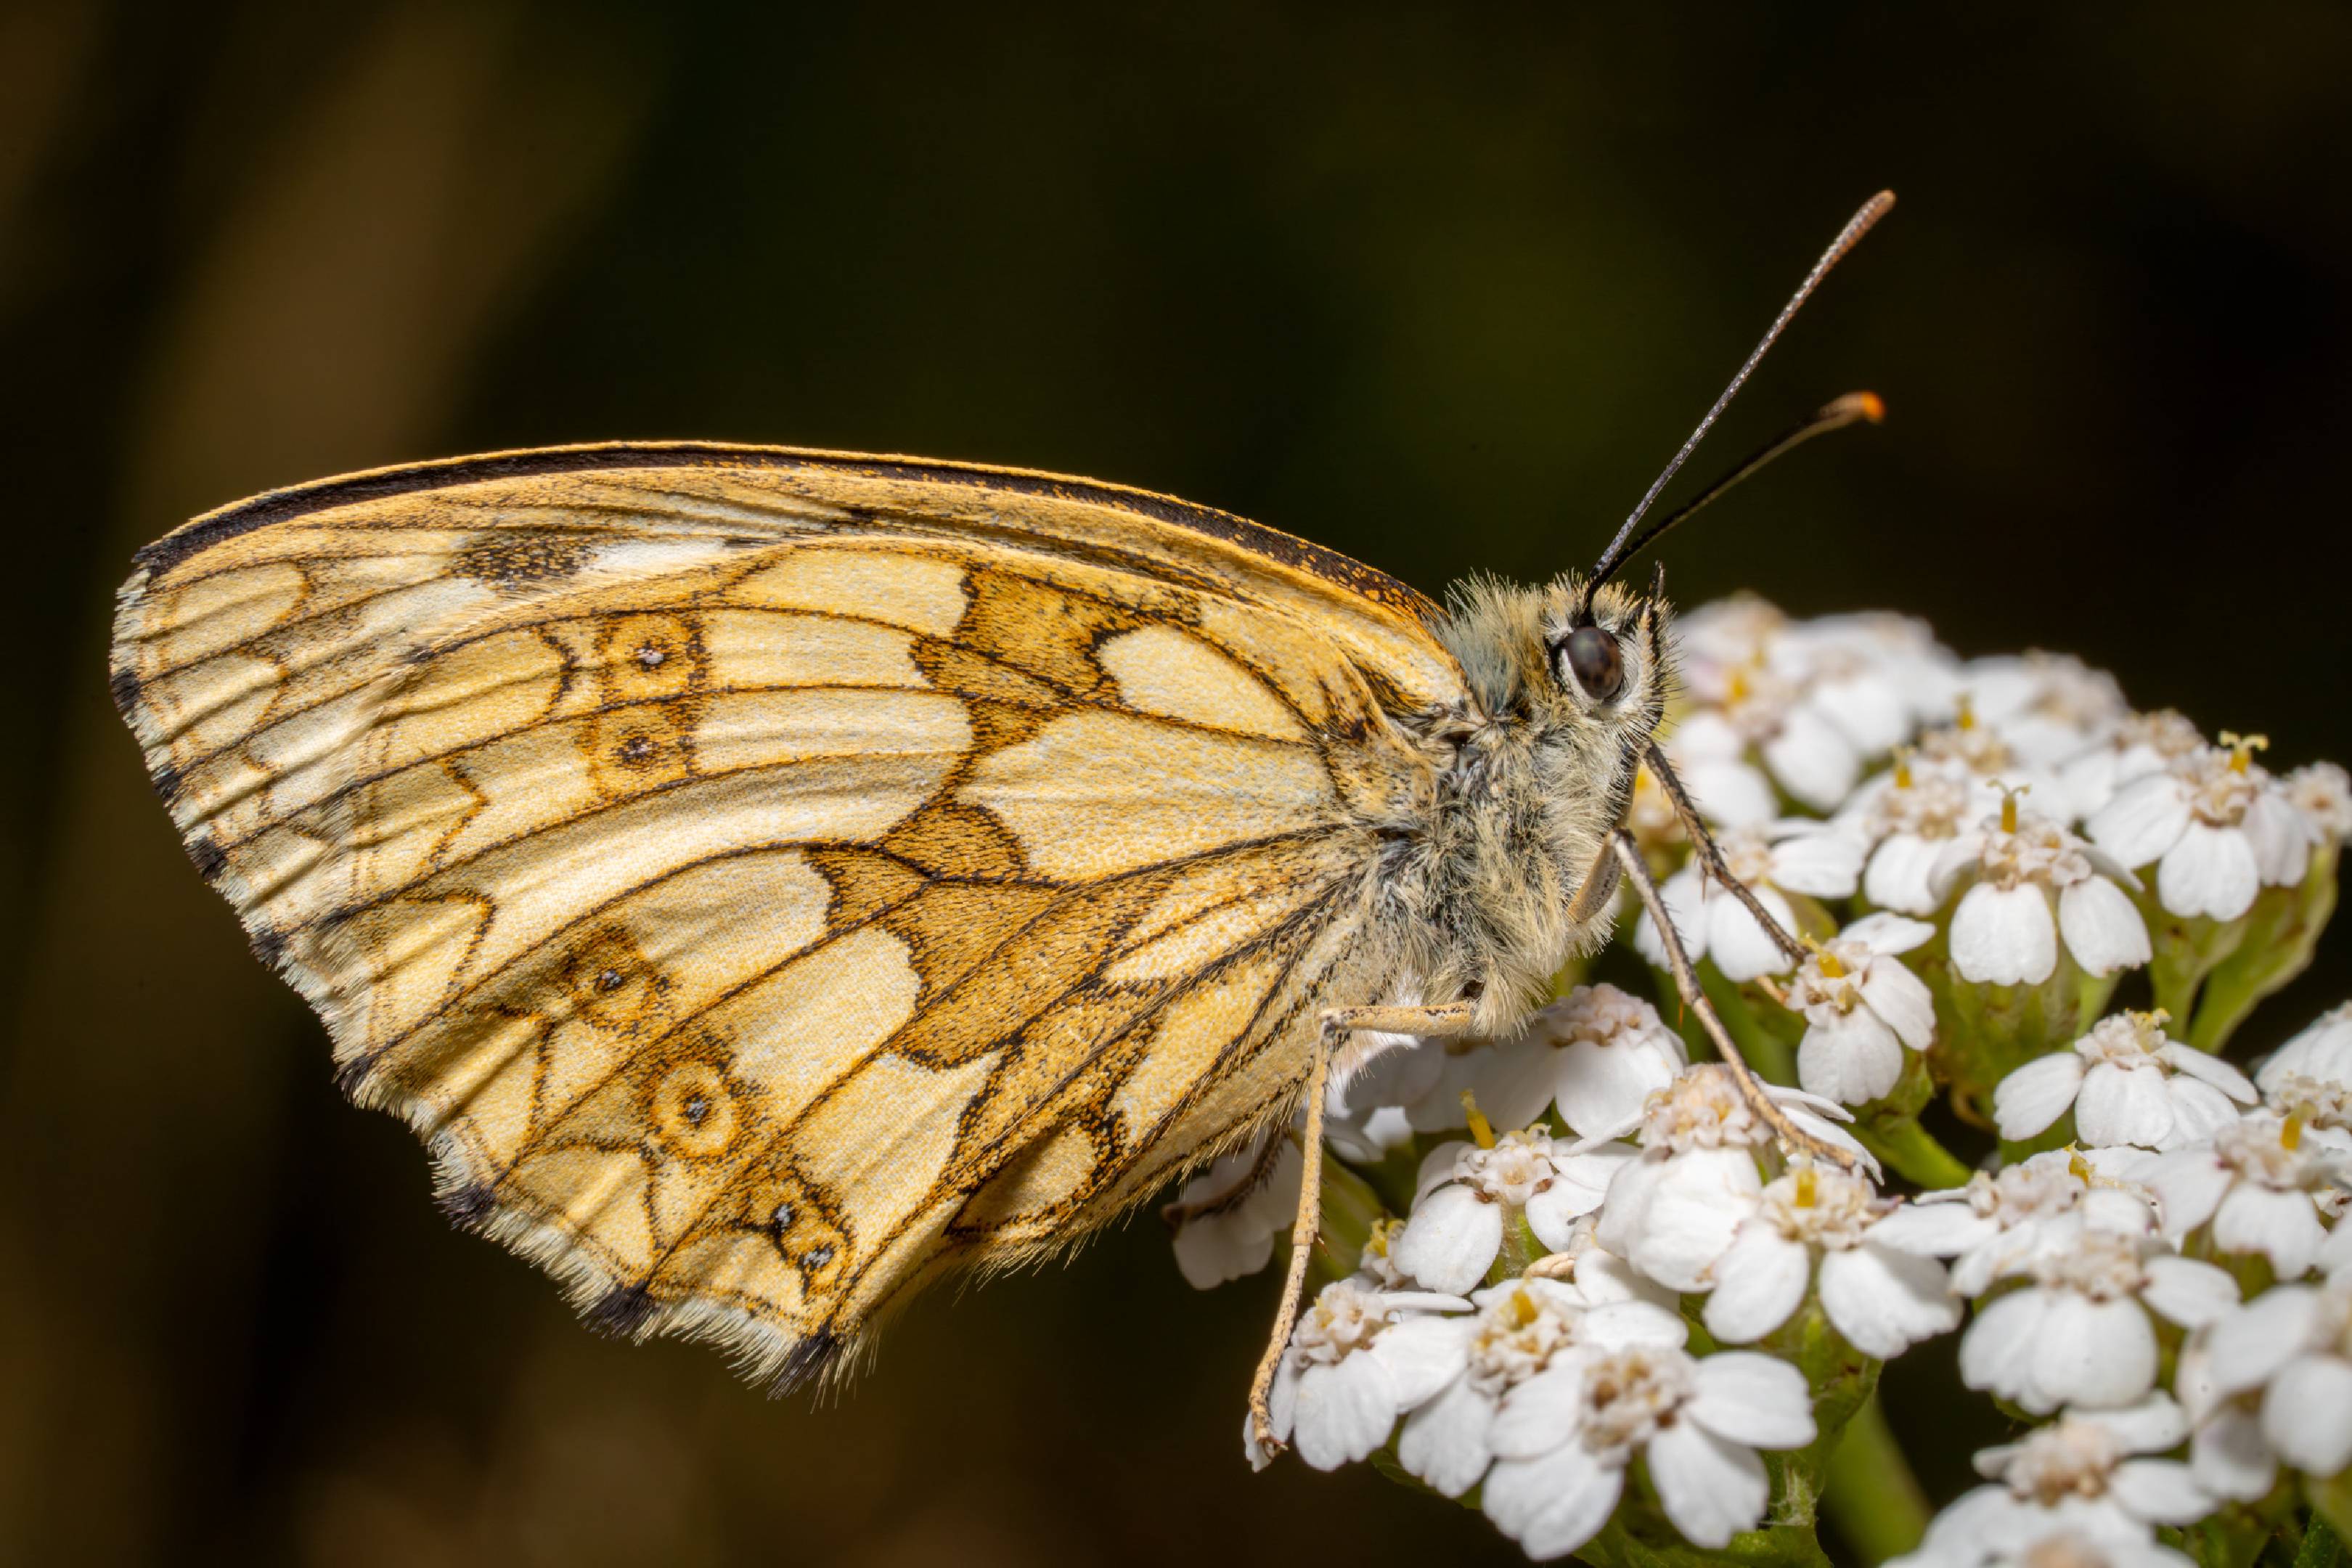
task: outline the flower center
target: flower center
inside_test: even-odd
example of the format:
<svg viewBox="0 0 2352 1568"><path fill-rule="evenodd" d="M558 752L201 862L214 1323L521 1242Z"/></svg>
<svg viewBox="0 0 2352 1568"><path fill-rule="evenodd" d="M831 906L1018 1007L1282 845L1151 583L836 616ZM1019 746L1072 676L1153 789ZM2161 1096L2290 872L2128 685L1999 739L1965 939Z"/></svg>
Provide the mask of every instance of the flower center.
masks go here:
<svg viewBox="0 0 2352 1568"><path fill-rule="evenodd" d="M2064 1531L2044 1536L2032 1542L2020 1552L2018 1560L2022 1568L2111 1568L2111 1559L2100 1545L2074 1531Z"/></svg>
<svg viewBox="0 0 2352 1568"><path fill-rule="evenodd" d="M1469 1344L1467 1374L1476 1390L1493 1398L1547 1368L1555 1355L1573 1341L1576 1329L1570 1318L1551 1300L1522 1287L1512 1291L1482 1311Z"/></svg>
<svg viewBox="0 0 2352 1568"><path fill-rule="evenodd" d="M2200 821L2213 826L2234 826L2241 823L2258 793L2258 781L2250 773L2251 761L2248 746L2242 742L2227 754L2210 748L2173 763L2192 811Z"/></svg>
<svg viewBox="0 0 2352 1568"><path fill-rule="evenodd" d="M2161 1008L2145 1012L2130 1011L2102 1020L2075 1044L2074 1050L2091 1064L2113 1066L2128 1069L2165 1067L2156 1053L2168 1042L2162 1029L2168 1021L2169 1014Z"/></svg>
<svg viewBox="0 0 2352 1568"><path fill-rule="evenodd" d="M1646 1035L1649 1024L1645 1005L1614 985L1603 983L1576 989L1550 1016L1550 1030L1556 1046L1584 1042L1605 1046L1619 1042L1620 1037Z"/></svg>
<svg viewBox="0 0 2352 1568"><path fill-rule="evenodd" d="M2072 1247L2056 1251L2037 1261L2036 1277L2046 1286L2074 1290L2103 1303L2134 1294L2146 1280L2139 1244L2134 1239L2112 1232L2085 1228Z"/></svg>
<svg viewBox="0 0 2352 1568"><path fill-rule="evenodd" d="M2071 1211L2088 1191L2088 1182L2064 1151L2051 1151L1989 1175L1980 1172L1971 1178L1969 1191L1971 1207L1979 1215L1996 1218L2006 1228L2026 1221L2052 1217Z"/></svg>
<svg viewBox="0 0 2352 1568"><path fill-rule="evenodd" d="M1293 1353L1305 1363L1332 1364L1369 1344L1386 1325L1384 1302L1379 1295L1342 1279L1323 1290L1303 1318L1292 1342Z"/></svg>
<svg viewBox="0 0 2352 1568"><path fill-rule="evenodd" d="M1641 1444L1671 1421L1675 1411L1690 1397L1695 1384L1690 1358L1679 1350L1637 1346L1609 1352L1596 1359L1587 1370L1582 1394L1584 1408L1580 1436L1587 1449L1599 1453L1627 1449Z"/></svg>
<svg viewBox="0 0 2352 1568"><path fill-rule="evenodd" d="M1670 1086L1653 1092L1646 1106L1639 1139L1645 1148L1664 1147L1675 1152L1749 1144L1758 1141L1758 1130L1752 1114L1726 1068L1710 1063L1686 1069Z"/></svg>
<svg viewBox="0 0 2352 1568"><path fill-rule="evenodd" d="M2305 1122L2300 1112L2283 1116L2254 1114L2220 1128L2211 1137L2215 1154L2242 1178L2275 1190L2294 1191L2321 1184L2326 1177L2323 1164L2301 1148Z"/></svg>
<svg viewBox="0 0 2352 1568"><path fill-rule="evenodd" d="M1842 1172L1801 1161L1763 1189L1760 1213L1788 1238L1832 1249L1846 1249L1858 1244L1865 1228L1879 1216L1880 1207L1867 1184Z"/></svg>
<svg viewBox="0 0 2352 1568"><path fill-rule="evenodd" d="M1880 809L1890 832L1907 833L1923 838L1940 839L1956 837L1962 825L1969 803L1969 791L1961 782L1941 772L1910 776L1907 766L1898 766L1895 787L1886 794Z"/></svg>
<svg viewBox="0 0 2352 1568"><path fill-rule="evenodd" d="M2115 1468L2122 1457L2116 1439L2106 1429L2090 1422L2063 1418L2026 1436L2008 1463L2003 1477L2013 1495L2053 1508L2070 1496L2096 1498L2105 1494Z"/></svg>
<svg viewBox="0 0 2352 1568"><path fill-rule="evenodd" d="M1454 1179L1475 1188L1485 1199L1522 1207L1531 1197L1549 1185L1556 1173L1552 1161L1553 1142L1547 1133L1533 1130L1503 1133L1490 1148L1472 1148L1456 1156Z"/></svg>
<svg viewBox="0 0 2352 1568"><path fill-rule="evenodd" d="M2005 792L2000 817L1990 820L1981 856L1982 876L2005 890L2031 882L2052 888L2063 888L2085 879L2093 873L2089 861L2075 846L2070 836L2053 821L2016 808L2016 797L2022 791Z"/></svg>
<svg viewBox="0 0 2352 1568"><path fill-rule="evenodd" d="M2289 1073L2279 1079L2269 1095L2274 1104L2307 1128L2352 1130L2352 1085Z"/></svg>

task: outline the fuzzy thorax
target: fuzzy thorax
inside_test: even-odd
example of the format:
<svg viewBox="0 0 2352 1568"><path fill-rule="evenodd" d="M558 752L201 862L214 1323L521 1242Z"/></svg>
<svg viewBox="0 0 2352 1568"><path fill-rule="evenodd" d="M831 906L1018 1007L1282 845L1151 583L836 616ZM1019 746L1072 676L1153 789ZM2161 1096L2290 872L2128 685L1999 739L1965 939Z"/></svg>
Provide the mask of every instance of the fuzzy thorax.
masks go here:
<svg viewBox="0 0 2352 1568"><path fill-rule="evenodd" d="M1385 921L1406 948L1429 997L1475 999L1481 1032L1500 1032L1525 1018L1562 962L1606 938L1607 905L1575 918L1577 890L1607 865L1606 837L1625 815L1643 750L1659 723L1671 676L1665 603L1607 584L1594 599L1591 622L1612 637L1623 677L1615 692L1587 691L1565 654L1583 598L1582 580L1571 574L1537 589L1476 577L1456 585L1437 634L1467 675L1472 707L1429 718L1423 738L1437 766L1436 786L1420 816L1397 840L1384 868Z"/></svg>

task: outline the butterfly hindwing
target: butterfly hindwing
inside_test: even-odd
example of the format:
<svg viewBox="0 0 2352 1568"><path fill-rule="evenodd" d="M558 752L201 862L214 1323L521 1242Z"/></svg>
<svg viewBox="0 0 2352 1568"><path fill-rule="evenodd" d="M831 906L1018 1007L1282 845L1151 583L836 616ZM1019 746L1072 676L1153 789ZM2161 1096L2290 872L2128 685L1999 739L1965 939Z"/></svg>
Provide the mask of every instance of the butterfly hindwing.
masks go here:
<svg viewBox="0 0 2352 1568"><path fill-rule="evenodd" d="M365 475L227 508L152 546L122 596L115 689L196 863L328 1023L346 1089L406 1117L435 1149L445 1205L545 1264L611 1328L712 1336L767 1373L812 1372L914 1284L956 1264L1002 1265L1068 1242L1277 1111L1304 1079L1318 1007L1365 1000L1387 979L1363 925L1383 803L1416 787L1416 756L1387 716L1454 700L1460 679L1406 590L1307 545L1179 503L1045 476L752 449L588 448Z"/></svg>

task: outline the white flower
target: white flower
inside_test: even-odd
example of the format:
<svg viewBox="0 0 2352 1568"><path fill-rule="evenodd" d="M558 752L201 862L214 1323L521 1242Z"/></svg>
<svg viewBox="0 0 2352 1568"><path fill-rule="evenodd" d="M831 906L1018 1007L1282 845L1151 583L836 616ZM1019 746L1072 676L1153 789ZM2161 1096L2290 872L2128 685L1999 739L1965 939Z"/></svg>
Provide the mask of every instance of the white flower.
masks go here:
<svg viewBox="0 0 2352 1568"><path fill-rule="evenodd" d="M1327 1286L1302 1315L1280 1363L1269 1398L1275 1436L1294 1445L1307 1465L1325 1470L1364 1458L1385 1441L1400 1415L1438 1394L1459 1365L1458 1335L1443 1313L1466 1311L1470 1303L1451 1296L1376 1291L1350 1279ZM1261 1468L1267 1460L1244 1423L1244 1442L1254 1465Z"/></svg>
<svg viewBox="0 0 2352 1568"><path fill-rule="evenodd" d="M2204 1372L2214 1394L2226 1398L2260 1391L2259 1430L2262 1440L2278 1458L2315 1477L2333 1476L2352 1464L2352 1279L2338 1279L2323 1287L2276 1285L2216 1323L2206 1337Z"/></svg>
<svg viewBox="0 0 2352 1568"><path fill-rule="evenodd" d="M1529 1226L1547 1247L1556 1250L1569 1243L1573 1221L1598 1209L1617 1171L1637 1156L1631 1147L1611 1142L1575 1153L1538 1129L1503 1133L1489 1145L1457 1141L1440 1145L1423 1159L1413 1213L1391 1252L1395 1265L1428 1289L1457 1294L1465 1292L1485 1276L1501 1247L1509 1210L1524 1210Z"/></svg>
<svg viewBox="0 0 2352 1568"><path fill-rule="evenodd" d="M2126 784L2085 825L2090 838L2121 864L2134 868L2156 863L2158 898L2168 912L2230 921L2246 912L2263 885L2292 885L2304 879L2316 832L2270 776L2250 763L2255 739L2239 741L2230 749L2204 748Z"/></svg>
<svg viewBox="0 0 2352 1568"><path fill-rule="evenodd" d="M1738 741L1736 747L1711 734L1702 743L1701 776L1717 774L1753 746L1775 779L1795 798L1816 810L1830 811L1846 795L1859 773L1863 753L1832 712L1830 700L1774 666L1774 646L1788 626L1780 611L1750 597L1706 605L1677 620L1682 678L1696 709L1711 712ZM1723 796L1693 782L1696 798L1712 805Z"/></svg>
<svg viewBox="0 0 2352 1568"><path fill-rule="evenodd" d="M1718 1282L1704 1310L1708 1331L1726 1344L1750 1343L1783 1325L1801 1305L1818 1268L1820 1301L1833 1326L1855 1348L1884 1361L1914 1343L1958 1326L1960 1309L1943 1267L1927 1257L1874 1245L1869 1232L1888 1207L1867 1184L1836 1170L1801 1162L1764 1188L1757 1211L1745 1220L1715 1269Z"/></svg>
<svg viewBox="0 0 2352 1568"><path fill-rule="evenodd" d="M2072 1412L2014 1442L1979 1452L1976 1468L1996 1483L1966 1493L1937 1517L1917 1552L1895 1561L1920 1568L1974 1568L1991 1562L2050 1564L2185 1563L2189 1560L2153 1543L2156 1524L2186 1525L2204 1516L2214 1505L2185 1464L2134 1457L2176 1447L2189 1433L2189 1422L2174 1401L2159 1394L2126 1409Z"/></svg>
<svg viewBox="0 0 2352 1568"><path fill-rule="evenodd" d="M1951 655L1937 645L1923 623L1885 614L1828 616L1791 626L1769 643L1765 655L1774 671L1800 685L1811 701L1862 755L1884 754L1906 740L1920 720L1948 710L1953 678Z"/></svg>
<svg viewBox="0 0 2352 1568"><path fill-rule="evenodd" d="M1580 1350L1604 1352L1638 1344L1675 1350L1687 1336L1684 1323L1675 1312L1648 1300L1627 1300L1587 1308L1570 1289L1549 1279L1512 1280L1476 1294L1477 1314L1447 1322L1449 1374L1407 1419L1398 1440L1399 1463L1444 1495L1458 1497L1484 1477L1493 1455L1490 1438L1500 1407L1511 1392Z"/></svg>
<svg viewBox="0 0 2352 1568"><path fill-rule="evenodd" d="M1816 1436L1809 1387L1795 1367L1767 1355L1732 1351L1696 1360L1675 1345L1639 1344L1572 1353L1513 1390L1493 1424L1488 1439L1496 1457L1481 1493L1487 1516L1537 1561L1563 1556L1587 1542L1608 1520L1622 1489L1627 1465L1641 1455L1668 1520L1693 1544L1717 1550L1761 1521L1769 1496L1769 1479L1757 1448L1801 1448Z"/></svg>
<svg viewBox="0 0 2352 1568"><path fill-rule="evenodd" d="M1961 671L1961 691L1979 721L1998 731L2021 760L2030 764L2051 764L2079 753L2085 745L2110 732L2127 717L2129 709L2113 675L2089 666L2074 656L2031 650L2021 656L2000 656L1971 660Z"/></svg>
<svg viewBox="0 0 2352 1568"><path fill-rule="evenodd" d="M2174 1150L2209 1135L2236 1119L2240 1106L2255 1100L2255 1086L2229 1063L2164 1036L2165 1014L2128 1011L2102 1020L2067 1051L2042 1057L2011 1073L1995 1088L1995 1119L2003 1139L2024 1140L2045 1131L2072 1107L2080 1141L2095 1146L2132 1145L2158 1150Z"/></svg>
<svg viewBox="0 0 2352 1568"><path fill-rule="evenodd" d="M1999 805L2000 792L1988 782L1974 781L1958 770L1919 765L1906 756L1892 770L1864 785L1836 817L1839 825L1871 846L1861 889L1870 903L1911 916L1931 914L1940 901L1933 873L1946 846Z"/></svg>
<svg viewBox="0 0 2352 1568"><path fill-rule="evenodd" d="M2035 1414L2046 1414L2064 1405L2108 1408L2137 1403L2153 1389L2159 1348L2150 1311L2190 1329L2212 1321L2236 1302L2239 1289L2229 1274L2211 1265L2176 1256L2155 1240L2087 1225L2076 1215L2051 1222L2053 1244L2040 1250L2023 1268L2032 1282L1984 1302L1961 1341L1962 1380L1969 1387L1990 1390Z"/></svg>
<svg viewBox="0 0 2352 1568"><path fill-rule="evenodd" d="M1671 1089L1654 1095L1639 1131L1643 1155L1618 1169L1601 1211L1596 1235L1602 1245L1651 1279L1677 1291L1709 1289L1716 1281L1715 1267L1760 1199L1763 1185L1754 1151L1773 1142L1772 1131L1757 1119L1725 1067L1704 1063L1686 1070ZM1772 1091L1784 1111L1806 1131L1860 1153L1859 1146L1810 1109L1822 1103L1793 1090Z"/></svg>
<svg viewBox="0 0 2352 1568"><path fill-rule="evenodd" d="M1927 1193L1893 1212L1872 1231L1874 1243L1931 1257L1954 1257L1953 1287L1963 1295L1979 1295L1999 1276L2027 1267L2041 1256L2073 1244L2076 1221L2135 1237L2153 1233L2156 1219L2149 1205L2135 1193L2102 1179L2088 1161L2066 1150L2043 1152L1994 1173L1977 1173L1964 1187Z"/></svg>
<svg viewBox="0 0 2352 1568"><path fill-rule="evenodd" d="M2289 1077L2352 1085L2352 1001L2329 1010L2279 1047L2256 1073L2255 1082L2268 1095Z"/></svg>
<svg viewBox="0 0 2352 1568"><path fill-rule="evenodd" d="M2069 805L2082 816L2093 816L2110 802L2118 789L2138 778L2162 771L2173 762L2205 749L2206 742L2195 724L2176 710L2165 710L2125 716L2099 742L2064 763L2061 777Z"/></svg>
<svg viewBox="0 0 2352 1568"><path fill-rule="evenodd" d="M1580 1136L1616 1132L1638 1119L1650 1093L1671 1084L1688 1062L1685 1044L1651 1005L1612 984L1580 986L1537 1013L1519 1034L1487 1049L1468 1051L1449 1060L1445 1075L1409 1110L1415 1124L1429 1131L1463 1124L1460 1092L1469 1089L1480 1109L1497 1126L1532 1125L1555 1103L1564 1122Z"/></svg>
<svg viewBox="0 0 2352 1568"><path fill-rule="evenodd" d="M1948 845L1938 859L1935 885L1945 891L1965 872L1976 877L1953 914L1948 943L1954 970L1968 982L2002 985L2042 983L2055 971L2060 935L2077 964L2090 975L2147 963L2152 952L2145 922L2117 882L2130 880L2129 874L2050 819L2018 809L2012 795L1998 816Z"/></svg>
<svg viewBox="0 0 2352 1568"><path fill-rule="evenodd" d="M1178 1222L1172 1243L1179 1268L1195 1289L1206 1289L1261 1270L1271 1258L1274 1237L1291 1229L1297 1205L1303 1164L1296 1143L1281 1131L1273 1133L1281 1140L1270 1170L1262 1171L1264 1136L1217 1160L1187 1184L1163 1213Z"/></svg>
<svg viewBox="0 0 2352 1568"><path fill-rule="evenodd" d="M1808 1026L1797 1051L1799 1079L1805 1090L1845 1104L1859 1105L1887 1095L1902 1074L1905 1048L1923 1052L1933 1040L1933 1000L1926 985L1891 955L1912 950L1934 936L1934 926L1892 914L1875 914L1856 921L1800 965L1787 991L1788 1005L1805 1016Z"/></svg>
<svg viewBox="0 0 2352 1568"><path fill-rule="evenodd" d="M1728 829L1717 838L1727 867L1787 931L1798 924L1783 892L1827 898L1849 897L1857 889L1862 863L1862 849L1851 837L1822 823L1791 818L1767 827ZM1696 860L1665 879L1659 894L1693 962L1710 955L1725 977L1738 983L1789 969L1791 962L1733 893L1707 878ZM1654 925L1644 921L1636 930L1636 947L1652 964L1665 966L1664 947Z"/></svg>
<svg viewBox="0 0 2352 1568"><path fill-rule="evenodd" d="M2324 761L2290 771L2283 782L2287 799L2305 815L2325 844L2340 844L2352 834L2352 779L2342 766Z"/></svg>
<svg viewBox="0 0 2352 1568"><path fill-rule="evenodd" d="M1643 1275L1627 1261L1609 1251L1598 1241L1596 1217L1589 1215L1573 1221L1567 1243L1528 1266L1525 1278L1550 1280L1583 1306L1601 1306L1626 1300L1643 1300L1672 1310L1677 1306L1676 1292Z"/></svg>
<svg viewBox="0 0 2352 1568"><path fill-rule="evenodd" d="M2326 1237L2320 1208L2324 1191L2343 1175L2342 1146L2309 1136L2300 1118L2263 1110L2247 1113L2199 1143L2156 1157L2138 1176L2158 1196L2165 1236L2176 1241L2210 1222L2214 1246L2226 1252L2263 1254L2280 1279L2298 1279L2317 1261Z"/></svg>

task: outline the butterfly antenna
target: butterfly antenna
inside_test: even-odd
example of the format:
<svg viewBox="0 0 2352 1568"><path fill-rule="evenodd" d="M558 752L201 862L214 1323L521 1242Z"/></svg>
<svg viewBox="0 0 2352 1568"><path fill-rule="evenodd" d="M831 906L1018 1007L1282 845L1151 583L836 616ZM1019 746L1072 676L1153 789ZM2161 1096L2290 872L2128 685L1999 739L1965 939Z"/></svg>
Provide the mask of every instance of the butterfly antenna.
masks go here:
<svg viewBox="0 0 2352 1568"><path fill-rule="evenodd" d="M1882 191L1865 202L1840 230L1711 407L1648 489L1598 561L1586 585L1584 610L1589 615L1592 594L1633 554L1638 525L1666 487L1826 275L1895 204L1892 191ZM1745 466L1750 472L1759 462Z"/></svg>

